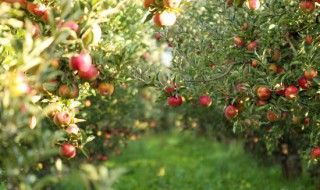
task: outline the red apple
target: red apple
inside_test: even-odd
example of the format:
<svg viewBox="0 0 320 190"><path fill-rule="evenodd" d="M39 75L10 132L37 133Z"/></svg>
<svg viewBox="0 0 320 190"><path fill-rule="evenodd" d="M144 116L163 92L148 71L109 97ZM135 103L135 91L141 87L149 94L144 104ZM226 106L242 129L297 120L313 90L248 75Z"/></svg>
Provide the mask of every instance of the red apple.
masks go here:
<svg viewBox="0 0 320 190"><path fill-rule="evenodd" d="M78 74L80 78L85 80L86 81L93 81L97 79L99 75L99 70L93 65L92 65L89 70L85 72L79 71Z"/></svg>
<svg viewBox="0 0 320 190"><path fill-rule="evenodd" d="M70 61L70 65L71 69L76 70L83 72L87 72L91 67L92 65L92 58L90 54L84 53L83 54L79 54L76 56L71 57Z"/></svg>
<svg viewBox="0 0 320 190"><path fill-rule="evenodd" d="M288 86L285 91L285 97L290 100L291 100L295 99L298 95L298 88L294 86Z"/></svg>
<svg viewBox="0 0 320 190"><path fill-rule="evenodd" d="M230 120L234 118L238 115L238 109L233 105L228 105L225 110L225 115L228 120Z"/></svg>
<svg viewBox="0 0 320 190"><path fill-rule="evenodd" d="M68 133L72 134L76 134L76 136L79 132L80 131L78 126L75 124L70 124L66 130Z"/></svg>
<svg viewBox="0 0 320 190"><path fill-rule="evenodd" d="M172 96L170 97L169 97L168 101L168 105L173 107L177 107L181 105L182 103L182 97L180 96L175 97L177 96Z"/></svg>
<svg viewBox="0 0 320 190"><path fill-rule="evenodd" d="M268 102L258 99L256 102L256 106L262 106L268 103Z"/></svg>
<svg viewBox="0 0 320 190"><path fill-rule="evenodd" d="M303 89L310 89L309 82L303 75L298 81L299 86Z"/></svg>
<svg viewBox="0 0 320 190"><path fill-rule="evenodd" d="M170 12L164 11L161 13L155 13L153 20L155 25L159 27L164 26L170 26L174 24L176 20L176 14L174 12Z"/></svg>
<svg viewBox="0 0 320 190"><path fill-rule="evenodd" d="M275 114L274 112L270 111L268 111L267 116L268 121L276 121L280 119L280 116Z"/></svg>
<svg viewBox="0 0 320 190"><path fill-rule="evenodd" d="M166 7L173 8L173 9L178 8L181 2L181 0L164 0L164 3Z"/></svg>
<svg viewBox="0 0 320 190"><path fill-rule="evenodd" d="M153 5L155 3L154 0L144 0L144 8L146 8L146 9L150 7L152 3Z"/></svg>
<svg viewBox="0 0 320 190"><path fill-rule="evenodd" d="M200 96L199 100L199 104L204 107L209 107L211 105L212 101L213 100L209 97L211 96L205 95L201 95L203 96Z"/></svg>
<svg viewBox="0 0 320 190"><path fill-rule="evenodd" d="M265 87L258 87L257 91L257 95L260 100L268 100L270 98L271 94L271 92L269 88Z"/></svg>
<svg viewBox="0 0 320 190"><path fill-rule="evenodd" d="M54 123L58 126L65 126L70 124L71 120L72 119L70 114L68 112L64 111L60 112L59 112L55 114L54 119Z"/></svg>
<svg viewBox="0 0 320 190"><path fill-rule="evenodd" d="M27 5L27 9L32 15L37 16L42 16L46 10L46 6L42 4L38 4L30 3L28 1Z"/></svg>
<svg viewBox="0 0 320 190"><path fill-rule="evenodd" d="M255 47L259 46L259 44L255 41L251 42L247 47L248 50L250 51L254 51Z"/></svg>
<svg viewBox="0 0 320 190"><path fill-rule="evenodd" d="M154 35L157 40L160 40L162 37L160 33L155 33L155 35Z"/></svg>
<svg viewBox="0 0 320 190"><path fill-rule="evenodd" d="M276 74L279 74L285 71L284 68L283 68L279 66L277 66Z"/></svg>
<svg viewBox="0 0 320 190"><path fill-rule="evenodd" d="M245 46L245 42L244 42L243 38L242 38L238 36L234 36L233 39L234 39L234 43L238 46L242 46L241 47Z"/></svg>
<svg viewBox="0 0 320 190"><path fill-rule="evenodd" d="M249 9L254 10L258 9L260 6L260 1L258 0L249 0L248 3L248 5Z"/></svg>
<svg viewBox="0 0 320 190"><path fill-rule="evenodd" d="M253 60L252 63L252 67L256 68L257 66L257 60Z"/></svg>
<svg viewBox="0 0 320 190"><path fill-rule="evenodd" d="M320 157L320 148L316 147L318 148L313 148L312 153L311 152L312 157Z"/></svg>
<svg viewBox="0 0 320 190"><path fill-rule="evenodd" d="M278 84L274 87L276 88L276 93L281 96L285 95L285 93L286 85L282 84Z"/></svg>
<svg viewBox="0 0 320 190"><path fill-rule="evenodd" d="M44 23L48 22L50 15L50 14L47 10L45 11L44 11L42 19Z"/></svg>
<svg viewBox="0 0 320 190"><path fill-rule="evenodd" d="M113 94L114 90L114 86L110 83L100 83L98 88L100 95L105 96L109 96Z"/></svg>
<svg viewBox="0 0 320 190"><path fill-rule="evenodd" d="M64 84L65 85L61 85L58 90L58 95L63 98L74 98L78 97L79 93L78 87L74 84L73 83L70 87L70 85Z"/></svg>
<svg viewBox="0 0 320 190"><path fill-rule="evenodd" d="M76 149L73 145L69 144L64 144L60 146L59 151L61 157L67 158L69 159L75 157L76 153Z"/></svg>
<svg viewBox="0 0 320 190"><path fill-rule="evenodd" d="M301 1L300 3L300 7L303 12L308 13L312 13L314 11L315 7L315 2L312 0L304 0L306 1Z"/></svg>
<svg viewBox="0 0 320 190"><path fill-rule="evenodd" d="M313 40L309 35L306 35L306 37L305 42L309 44L310 44L314 41Z"/></svg>
<svg viewBox="0 0 320 190"><path fill-rule="evenodd" d="M304 70L304 75L307 80L311 80L313 78L317 77L318 74L316 70L312 68L311 68Z"/></svg>
<svg viewBox="0 0 320 190"><path fill-rule="evenodd" d="M279 50L277 49L275 49L273 53L273 57L272 60L274 61L278 61L279 60L281 55Z"/></svg>
<svg viewBox="0 0 320 190"><path fill-rule="evenodd" d="M308 118L304 118L303 123L307 125L309 125L310 121L310 119Z"/></svg>
<svg viewBox="0 0 320 190"><path fill-rule="evenodd" d="M60 25L60 28L70 28L77 33L79 29L79 26L76 22L72 21L68 21L63 23Z"/></svg>
<svg viewBox="0 0 320 190"><path fill-rule="evenodd" d="M167 87L165 90L168 95L172 95L173 91L174 93L175 88L173 87Z"/></svg>

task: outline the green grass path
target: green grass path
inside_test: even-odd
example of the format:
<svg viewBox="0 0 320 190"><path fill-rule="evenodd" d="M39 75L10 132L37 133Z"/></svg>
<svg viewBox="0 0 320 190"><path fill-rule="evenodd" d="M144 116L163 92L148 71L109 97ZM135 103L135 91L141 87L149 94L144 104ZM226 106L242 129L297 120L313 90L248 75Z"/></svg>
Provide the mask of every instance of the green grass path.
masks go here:
<svg viewBox="0 0 320 190"><path fill-rule="evenodd" d="M305 173L301 179L290 181L282 180L279 166L265 167L259 166L253 157L243 152L242 143L233 142L229 145L221 144L215 142L207 139L190 135L173 133L167 133L165 134L156 134L150 135L138 140L131 142L121 155L108 162L107 165L112 168L119 167L126 167L128 171L113 185L115 190L252 190L303 190L314 189L314 186Z"/></svg>

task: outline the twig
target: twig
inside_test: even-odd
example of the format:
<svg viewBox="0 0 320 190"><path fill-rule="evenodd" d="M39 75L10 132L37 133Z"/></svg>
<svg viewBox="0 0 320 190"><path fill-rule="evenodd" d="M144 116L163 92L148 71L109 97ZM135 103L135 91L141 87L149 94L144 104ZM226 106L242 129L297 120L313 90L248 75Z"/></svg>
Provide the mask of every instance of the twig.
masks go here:
<svg viewBox="0 0 320 190"><path fill-rule="evenodd" d="M291 41L288 35L286 35L286 39L290 46L293 51L295 57L297 55L297 51L295 47Z"/></svg>
<svg viewBox="0 0 320 190"><path fill-rule="evenodd" d="M211 79L203 80L184 80L184 82L202 82L206 83L204 82L209 82L223 78L225 76L230 73L230 72L234 66L235 65L239 63L233 63L223 74L217 77Z"/></svg>

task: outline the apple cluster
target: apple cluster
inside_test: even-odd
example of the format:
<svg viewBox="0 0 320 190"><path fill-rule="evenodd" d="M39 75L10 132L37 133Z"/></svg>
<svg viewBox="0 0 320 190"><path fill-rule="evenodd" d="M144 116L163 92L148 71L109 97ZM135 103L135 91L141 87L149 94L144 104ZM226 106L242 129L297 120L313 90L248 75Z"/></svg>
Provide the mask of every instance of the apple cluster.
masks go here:
<svg viewBox="0 0 320 190"><path fill-rule="evenodd" d="M148 9L149 13L145 21L151 20L153 16L153 19L154 25L160 27L171 26L175 24L177 17L178 12L179 14L179 9L181 5L181 0L144 0L143 4L145 9Z"/></svg>

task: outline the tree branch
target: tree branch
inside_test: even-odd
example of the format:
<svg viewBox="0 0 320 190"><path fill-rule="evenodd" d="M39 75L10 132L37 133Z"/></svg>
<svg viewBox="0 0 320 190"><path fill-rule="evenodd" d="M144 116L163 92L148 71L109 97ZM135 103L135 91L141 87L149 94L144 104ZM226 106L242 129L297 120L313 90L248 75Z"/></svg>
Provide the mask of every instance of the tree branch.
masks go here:
<svg viewBox="0 0 320 190"><path fill-rule="evenodd" d="M288 34L287 36L286 34L286 39L290 46L293 51L295 57L297 55L297 51L295 47L291 41Z"/></svg>
<svg viewBox="0 0 320 190"><path fill-rule="evenodd" d="M228 74L229 74L232 69L234 66L235 65L240 63L231 63L233 64L229 67L228 68L223 74L214 78L205 80L184 80L184 82L202 82L206 83L207 82L211 82L215 80L221 79L222 78Z"/></svg>

